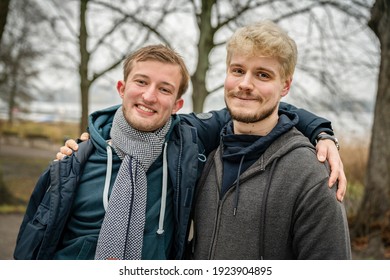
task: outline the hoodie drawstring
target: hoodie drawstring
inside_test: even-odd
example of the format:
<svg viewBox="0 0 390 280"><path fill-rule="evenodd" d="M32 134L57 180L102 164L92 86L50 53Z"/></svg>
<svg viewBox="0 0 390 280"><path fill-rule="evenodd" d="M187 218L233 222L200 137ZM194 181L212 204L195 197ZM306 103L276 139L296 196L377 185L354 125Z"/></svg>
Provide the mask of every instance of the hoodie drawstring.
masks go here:
<svg viewBox="0 0 390 280"><path fill-rule="evenodd" d="M105 183L103 193L103 204L105 211L107 211L109 195L109 191L111 178L112 172L112 150L110 145L109 144L106 146L107 154L107 165Z"/></svg>
<svg viewBox="0 0 390 280"><path fill-rule="evenodd" d="M164 222L166 206L167 191L167 187L168 183L167 184L168 179L167 160L167 142L164 143L163 154L163 170L162 187L161 204L160 209L159 226L157 232L157 234L163 234L164 232Z"/></svg>
<svg viewBox="0 0 390 280"><path fill-rule="evenodd" d="M239 166L238 171L236 182L237 182L236 184L235 201L233 212L234 217L235 216L237 211L238 205L239 194L240 180L241 171L242 165L245 157L245 153L241 158Z"/></svg>

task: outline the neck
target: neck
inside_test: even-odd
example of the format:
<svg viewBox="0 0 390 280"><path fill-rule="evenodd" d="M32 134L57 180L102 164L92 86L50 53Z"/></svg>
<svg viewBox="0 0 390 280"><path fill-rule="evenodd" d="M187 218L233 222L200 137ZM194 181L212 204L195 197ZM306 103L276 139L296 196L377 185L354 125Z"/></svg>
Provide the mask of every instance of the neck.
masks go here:
<svg viewBox="0 0 390 280"><path fill-rule="evenodd" d="M246 123L233 120L234 134L243 134L252 135L265 136L276 126L278 122L278 118L279 118L277 114L272 114L272 115L265 119L252 123Z"/></svg>

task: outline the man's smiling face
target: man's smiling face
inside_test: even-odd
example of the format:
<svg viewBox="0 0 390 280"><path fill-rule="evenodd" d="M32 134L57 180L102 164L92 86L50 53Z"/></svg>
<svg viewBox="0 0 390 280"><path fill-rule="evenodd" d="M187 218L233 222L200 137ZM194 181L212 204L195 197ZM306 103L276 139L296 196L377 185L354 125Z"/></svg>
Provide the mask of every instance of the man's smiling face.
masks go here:
<svg viewBox="0 0 390 280"><path fill-rule="evenodd" d="M132 69L125 81L119 81L117 85L117 89L123 101L122 103L123 107L124 115L127 121L132 127L141 131L151 132L161 128L169 119L171 115L176 113L183 105L183 99L177 99L181 78L181 73L178 65L149 60L151 61L142 61L134 62Z"/></svg>

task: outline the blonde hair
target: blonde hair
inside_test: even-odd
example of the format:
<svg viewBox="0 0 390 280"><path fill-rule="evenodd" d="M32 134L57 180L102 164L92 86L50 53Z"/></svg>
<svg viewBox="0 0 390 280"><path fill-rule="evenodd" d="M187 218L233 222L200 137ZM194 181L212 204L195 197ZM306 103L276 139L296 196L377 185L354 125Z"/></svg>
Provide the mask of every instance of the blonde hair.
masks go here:
<svg viewBox="0 0 390 280"><path fill-rule="evenodd" d="M264 20L241 28L236 31L229 40L227 44L227 64L229 65L233 54L236 53L253 56L260 56L273 57L277 58L281 65L280 73L282 78L292 77L294 72L297 60L297 47L295 41L291 38L288 35L285 31L276 24L269 20Z"/></svg>
<svg viewBox="0 0 390 280"><path fill-rule="evenodd" d="M180 66L181 80L178 92L177 100L185 93L188 88L190 76L184 61L180 55L176 52L170 48L161 44L157 45L152 45L141 48L128 56L125 60L123 64L123 72L125 81L132 70L134 62L143 61L156 61ZM156 71L160 71L157 68Z"/></svg>

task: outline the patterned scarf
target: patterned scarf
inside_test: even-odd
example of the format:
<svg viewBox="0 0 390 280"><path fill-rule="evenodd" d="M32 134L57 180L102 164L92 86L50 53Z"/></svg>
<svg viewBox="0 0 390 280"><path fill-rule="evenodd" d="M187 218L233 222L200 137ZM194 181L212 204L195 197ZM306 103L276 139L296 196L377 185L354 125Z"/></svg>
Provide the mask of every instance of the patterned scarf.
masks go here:
<svg viewBox="0 0 390 280"><path fill-rule="evenodd" d="M120 107L115 114L111 131L112 144L119 157L123 160L113 187L108 206L99 235L95 257L95 259L119 259L123 260L132 259L141 259L142 253L144 227L145 223L146 202L147 194L147 182L146 173L148 169L161 153L165 138L171 124L171 119L161 128L154 132L142 132L131 127L127 122L124 116L122 107Z"/></svg>

